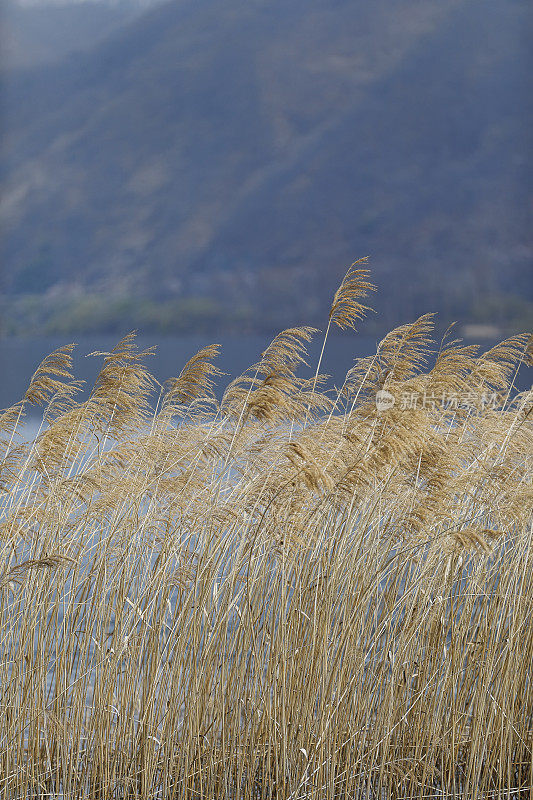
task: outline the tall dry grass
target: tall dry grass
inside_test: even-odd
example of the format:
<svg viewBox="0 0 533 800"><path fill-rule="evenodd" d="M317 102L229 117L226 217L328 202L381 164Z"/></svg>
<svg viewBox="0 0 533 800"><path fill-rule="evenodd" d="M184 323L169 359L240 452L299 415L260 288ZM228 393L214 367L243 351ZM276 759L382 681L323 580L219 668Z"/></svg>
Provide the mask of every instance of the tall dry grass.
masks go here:
<svg viewBox="0 0 533 800"><path fill-rule="evenodd" d="M214 397L216 345L203 349L163 388L152 378L131 334L107 354L89 400L77 401L79 385L71 375L71 345L43 360L22 402L2 413L0 496L0 793L3 798L285 798L524 798L533 796L533 596L531 396L512 392L517 368L528 356L528 336L515 336L485 353L447 338L437 346L436 363L429 369L433 317L426 315L387 334L373 356L357 360L339 390L327 391L319 366L311 379L296 376L314 330L299 327L279 334L255 365L228 386L220 403ZM329 325L350 326L368 310L360 303L373 288L364 269L355 264L334 298ZM43 406L45 426L35 441L24 443L20 424L31 405ZM389 391L396 403L380 410L374 399L377 391Z"/></svg>

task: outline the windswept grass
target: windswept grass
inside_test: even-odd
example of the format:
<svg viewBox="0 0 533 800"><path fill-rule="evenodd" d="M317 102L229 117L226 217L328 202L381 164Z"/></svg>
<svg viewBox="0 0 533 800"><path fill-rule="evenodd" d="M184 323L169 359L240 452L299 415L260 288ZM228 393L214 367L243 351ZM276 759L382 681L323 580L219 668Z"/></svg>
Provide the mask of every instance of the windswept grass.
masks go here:
<svg viewBox="0 0 533 800"><path fill-rule="evenodd" d="M528 359L528 336L515 336L483 354L450 338L434 346L431 314L388 333L374 355L356 361L339 390L326 390L320 362L312 378L297 377L313 330L299 327L282 332L248 371L228 385L220 403L214 393L216 345L203 349L164 388L155 382L131 334L108 353L89 399L77 401L79 385L71 375L71 345L48 356L33 377L24 400L0 415L2 460L0 478L0 795L6 798L256 798L524 798L533 796L533 590L531 396L512 391L519 363ZM367 311L361 302L373 288L366 271L355 264L334 298L329 324L349 327ZM35 441L24 444L20 425L30 405L43 406L45 426Z"/></svg>

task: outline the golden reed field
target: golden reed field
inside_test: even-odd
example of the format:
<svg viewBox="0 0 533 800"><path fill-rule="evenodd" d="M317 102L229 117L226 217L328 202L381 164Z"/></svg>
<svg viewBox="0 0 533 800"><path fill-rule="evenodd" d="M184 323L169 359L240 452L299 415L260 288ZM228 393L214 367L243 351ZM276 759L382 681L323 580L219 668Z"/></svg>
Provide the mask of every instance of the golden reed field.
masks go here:
<svg viewBox="0 0 533 800"><path fill-rule="evenodd" d="M2 798L249 800L452 798L533 798L533 663L532 394L513 389L519 365L531 359L531 338L518 334L484 353L451 337L432 342L433 317L426 315L385 335L375 354L356 360L342 387L328 390L320 359L313 378L298 377L314 329L299 327L281 332L252 367L215 397L217 345L202 349L163 387L148 372L150 351L139 352L132 333L107 354L88 400L78 400L80 385L71 374L71 344L61 348L41 362L22 401L2 413L0 494L0 794ZM334 297L327 330L352 327L369 310L362 303L373 289L367 270L357 261ZM22 422L31 406L43 408L43 428L35 440L24 440Z"/></svg>

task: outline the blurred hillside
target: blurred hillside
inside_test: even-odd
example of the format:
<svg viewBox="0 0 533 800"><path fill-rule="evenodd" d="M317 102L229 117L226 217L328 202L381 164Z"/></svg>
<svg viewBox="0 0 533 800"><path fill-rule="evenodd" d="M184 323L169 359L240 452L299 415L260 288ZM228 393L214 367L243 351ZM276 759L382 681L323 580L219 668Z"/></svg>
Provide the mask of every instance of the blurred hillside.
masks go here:
<svg viewBox="0 0 533 800"><path fill-rule="evenodd" d="M2 178L3 273L2 297L4 333L130 330L270 330L298 322L322 324L331 294L348 264L367 254L381 293L376 301L381 325L391 326L428 310L439 311L445 324L454 319L516 330L531 325L531 111L530 6L517 0L229 0L174 0L115 30L91 49L45 67L7 70L4 77L4 130Z"/></svg>
<svg viewBox="0 0 533 800"><path fill-rule="evenodd" d="M5 0L1 7L0 18L2 27L1 40L1 53L2 69L8 69L40 65L60 60L69 54L88 49L103 40L115 30L142 13L136 0L118 0L114 3L103 0L82 0L75 2L60 0L49 2L23 4L15 0Z"/></svg>

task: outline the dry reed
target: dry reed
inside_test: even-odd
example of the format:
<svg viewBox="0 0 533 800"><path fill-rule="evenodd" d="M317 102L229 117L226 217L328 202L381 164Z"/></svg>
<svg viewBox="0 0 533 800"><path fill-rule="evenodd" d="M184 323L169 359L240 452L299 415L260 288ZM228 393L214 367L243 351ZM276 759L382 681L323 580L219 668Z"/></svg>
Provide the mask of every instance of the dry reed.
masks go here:
<svg viewBox="0 0 533 800"><path fill-rule="evenodd" d="M319 366L312 380L296 374L314 330L300 327L280 333L255 365L229 385L220 403L214 393L216 345L203 349L163 388L151 376L131 334L108 353L89 399L78 403L69 345L50 355L34 374L24 400L0 414L0 793L3 798L217 798L321 798L533 798L533 596L531 394L513 391L517 368L532 355L528 336L516 336L484 354L446 338L431 369L433 319L427 315L386 335L373 356L357 360L339 391L326 391ZM359 302L373 289L366 270L352 268L335 296L328 326L351 327L368 310ZM43 406L46 425L35 441L24 443L20 425L30 404ZM376 392L388 402L376 406Z"/></svg>

